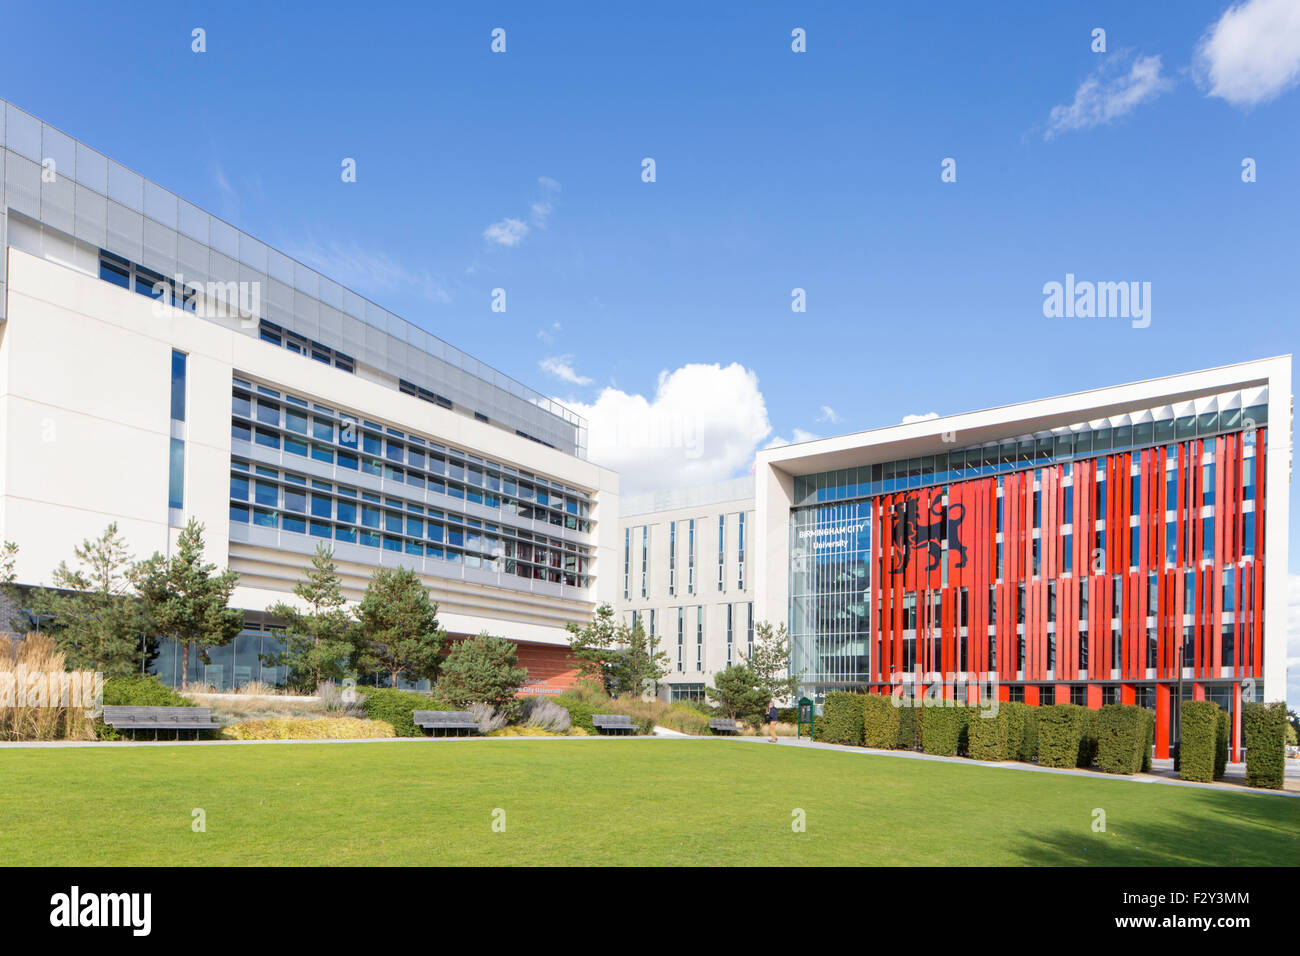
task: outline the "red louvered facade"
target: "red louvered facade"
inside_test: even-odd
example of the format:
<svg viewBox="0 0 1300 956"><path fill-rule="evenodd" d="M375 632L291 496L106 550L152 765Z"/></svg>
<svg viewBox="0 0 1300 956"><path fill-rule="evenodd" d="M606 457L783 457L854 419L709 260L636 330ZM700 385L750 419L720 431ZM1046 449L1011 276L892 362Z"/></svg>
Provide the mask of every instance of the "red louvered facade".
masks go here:
<svg viewBox="0 0 1300 956"><path fill-rule="evenodd" d="M1231 706L1233 760L1239 757L1242 683L1263 678L1263 596L1266 429L1260 428L1005 473L872 497L870 691L889 694L902 680L931 683L941 674L948 697L957 692L978 701L979 685L955 683L957 675L995 675L998 698L1029 703L1143 703L1156 713L1156 757L1169 757L1182 651L1183 694L1201 699L1209 692Z"/></svg>

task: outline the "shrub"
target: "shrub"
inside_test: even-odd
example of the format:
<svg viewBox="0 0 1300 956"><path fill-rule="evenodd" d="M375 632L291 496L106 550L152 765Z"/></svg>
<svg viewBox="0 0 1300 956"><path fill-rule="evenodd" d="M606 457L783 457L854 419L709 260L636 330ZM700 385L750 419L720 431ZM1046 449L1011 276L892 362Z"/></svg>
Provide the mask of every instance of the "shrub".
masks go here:
<svg viewBox="0 0 1300 956"><path fill-rule="evenodd" d="M1105 773L1128 774L1139 772L1143 766L1143 755L1148 739L1148 711L1144 708L1130 705L1110 704L1096 711L1098 734L1096 744L1098 769Z"/></svg>
<svg viewBox="0 0 1300 956"><path fill-rule="evenodd" d="M1214 775L1217 740L1219 706L1211 701L1183 700L1180 709L1181 744L1179 751L1179 777L1184 780L1207 782L1212 780Z"/></svg>
<svg viewBox="0 0 1300 956"><path fill-rule="evenodd" d="M778 708L778 722L784 723L797 724L798 716L798 709L793 707Z"/></svg>
<svg viewBox="0 0 1300 956"><path fill-rule="evenodd" d="M485 734L504 728L508 722L507 716L488 703L479 702L471 704L468 709L474 718L480 733Z"/></svg>
<svg viewBox="0 0 1300 956"><path fill-rule="evenodd" d="M919 711L918 718L923 752L928 754L954 756L966 750L969 708L962 706L948 706L937 703L927 703L924 707L914 709Z"/></svg>
<svg viewBox="0 0 1300 956"><path fill-rule="evenodd" d="M235 740L280 740L355 739L390 738L398 735L388 721L347 717L324 717L318 718L284 717L243 721L223 728L222 737Z"/></svg>
<svg viewBox="0 0 1300 956"><path fill-rule="evenodd" d="M1006 761L1014 756L1011 735L1012 724L1009 710L1000 704L995 714L992 709L972 708L968 721L968 754L972 759L994 761Z"/></svg>
<svg viewBox="0 0 1300 956"><path fill-rule="evenodd" d="M1275 789L1282 789L1285 769L1286 705L1282 702L1267 703L1251 702L1244 705L1242 718L1246 749L1246 783L1251 786Z"/></svg>
<svg viewBox="0 0 1300 956"><path fill-rule="evenodd" d="M414 724L412 715L415 710L434 710L447 709L444 705L421 693L389 689L381 689L369 694L364 698L363 707L366 716L371 719L386 721L393 726L396 736L403 737L415 737L424 736L424 730Z"/></svg>
<svg viewBox="0 0 1300 956"><path fill-rule="evenodd" d="M1070 704L1056 704L1038 707L1037 721L1038 762L1042 767L1075 767L1078 762L1084 723L1083 706Z"/></svg>
<svg viewBox="0 0 1300 956"><path fill-rule="evenodd" d="M855 693L841 692L834 692L827 695L821 720L824 725L824 738L827 742L859 746L863 746L863 731L864 695Z"/></svg>
<svg viewBox="0 0 1300 956"><path fill-rule="evenodd" d="M568 731L572 721L569 714L565 708L545 696L531 696L524 699L521 705L522 716L526 727L540 729L551 733L562 734Z"/></svg>
<svg viewBox="0 0 1300 956"><path fill-rule="evenodd" d="M1008 723L1008 755L1010 759L1025 762L1033 762L1037 760L1038 747L1037 736L1037 708L1020 702L1000 701L999 712L1006 710Z"/></svg>
<svg viewBox="0 0 1300 956"><path fill-rule="evenodd" d="M1231 730L1231 722L1229 714L1220 708L1216 729L1214 772L1214 780L1221 780L1225 777L1229 753L1229 742Z"/></svg>
<svg viewBox="0 0 1300 956"><path fill-rule="evenodd" d="M901 706L896 708L898 715L898 732L894 748L902 750L918 750L920 745L920 721L918 715L921 707L913 706Z"/></svg>
<svg viewBox="0 0 1300 956"><path fill-rule="evenodd" d="M594 714L607 712L606 708L600 707L581 697L572 695L571 690L554 698L554 702L568 712L572 727L580 728L589 735L595 735L596 731L592 718Z"/></svg>
<svg viewBox="0 0 1300 956"><path fill-rule="evenodd" d="M878 694L868 694L863 696L862 704L863 734L862 742L864 746L880 749L897 749L899 745L899 734L900 708L896 706L892 697Z"/></svg>
<svg viewBox="0 0 1300 956"><path fill-rule="evenodd" d="M1082 768L1090 768L1098 756L1098 749L1100 726L1099 711L1089 708L1085 708L1083 714L1083 722L1078 757L1076 766Z"/></svg>
<svg viewBox="0 0 1300 956"><path fill-rule="evenodd" d="M107 678L104 683L103 701L105 705L116 706L153 706L186 707L195 706L194 702L165 684L155 675L137 675Z"/></svg>

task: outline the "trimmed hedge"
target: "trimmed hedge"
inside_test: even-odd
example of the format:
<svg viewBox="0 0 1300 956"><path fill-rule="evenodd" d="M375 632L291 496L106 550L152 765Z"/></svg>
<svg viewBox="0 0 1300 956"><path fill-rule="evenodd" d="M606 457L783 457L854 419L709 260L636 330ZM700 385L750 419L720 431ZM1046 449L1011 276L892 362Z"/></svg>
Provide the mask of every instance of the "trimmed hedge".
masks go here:
<svg viewBox="0 0 1300 956"><path fill-rule="evenodd" d="M1006 761L1018 755L1013 750L1011 711L1003 703L995 710L976 707L970 708L967 731L967 754L973 759L991 761Z"/></svg>
<svg viewBox="0 0 1300 956"><path fill-rule="evenodd" d="M901 706L897 708L898 714L898 730L894 749L907 750L917 750L920 746L920 722L918 715L921 708L914 706Z"/></svg>
<svg viewBox="0 0 1300 956"><path fill-rule="evenodd" d="M899 728L901 707L896 706L893 697L877 694L868 694L863 696L863 746L879 749L899 749Z"/></svg>
<svg viewBox="0 0 1300 956"><path fill-rule="evenodd" d="M367 694L361 702L367 718L385 721L393 726L397 737L420 737L425 735L425 731L414 724L412 715L415 710L437 710L448 709L437 701L421 693L385 688Z"/></svg>
<svg viewBox="0 0 1300 956"><path fill-rule="evenodd" d="M864 695L850 692L831 692L826 697L822 715L816 728L819 732L818 738L830 743L862 746L864 741Z"/></svg>
<svg viewBox="0 0 1300 956"><path fill-rule="evenodd" d="M1214 780L1222 780L1225 776L1229 753L1229 742L1231 731L1231 723L1229 715L1226 711L1220 709L1216 731L1216 741L1214 771Z"/></svg>
<svg viewBox="0 0 1300 956"><path fill-rule="evenodd" d="M1084 707L1071 704L1056 704L1038 707L1037 737L1038 741L1038 761L1040 765L1050 767L1075 767L1078 763L1084 725Z"/></svg>
<svg viewBox="0 0 1300 956"><path fill-rule="evenodd" d="M969 708L962 706L949 706L944 704L927 702L925 706L921 707L918 714L923 752L932 755L955 756L966 750Z"/></svg>
<svg viewBox="0 0 1300 956"><path fill-rule="evenodd" d="M1038 708L1021 702L1002 701L999 705L999 711L1006 710L1008 715L1008 754L1010 759L1026 762L1036 762L1038 753Z"/></svg>
<svg viewBox="0 0 1300 956"><path fill-rule="evenodd" d="M1080 768L1091 768L1094 762L1098 757L1098 750L1100 730L1100 710L1085 708L1083 714L1083 723L1080 744L1076 766Z"/></svg>
<svg viewBox="0 0 1300 956"><path fill-rule="evenodd" d="M1242 716L1246 750L1246 783L1251 786L1273 789L1282 789L1285 770L1286 706L1284 702L1268 703L1250 702L1244 704Z"/></svg>
<svg viewBox="0 0 1300 956"><path fill-rule="evenodd" d="M1149 733L1149 711L1142 707L1112 703L1092 712L1096 714L1097 732L1096 748L1098 769L1105 773L1122 774L1132 774L1142 771Z"/></svg>
<svg viewBox="0 0 1300 956"><path fill-rule="evenodd" d="M1220 707L1212 701L1202 700L1182 700L1180 706L1181 742L1178 759L1180 779L1207 783L1214 779Z"/></svg>
<svg viewBox="0 0 1300 956"><path fill-rule="evenodd" d="M182 695L153 675L113 676L106 679L103 686L103 704L111 706L149 706L190 707L195 706L194 701Z"/></svg>

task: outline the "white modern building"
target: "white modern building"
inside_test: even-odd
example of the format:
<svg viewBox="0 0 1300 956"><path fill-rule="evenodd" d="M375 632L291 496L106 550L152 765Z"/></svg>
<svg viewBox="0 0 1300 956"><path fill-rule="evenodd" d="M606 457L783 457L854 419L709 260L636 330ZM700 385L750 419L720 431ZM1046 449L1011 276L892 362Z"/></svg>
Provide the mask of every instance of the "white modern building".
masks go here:
<svg viewBox="0 0 1300 956"><path fill-rule="evenodd" d="M18 584L41 585L76 546L115 521L137 557L170 550L188 518L202 520L210 559L242 575L233 603L246 611L247 629L231 646L212 650L207 666L191 654L189 678L227 687L256 679L278 681L260 659L271 650L264 608L287 598L318 542L334 548L350 599L357 599L375 565L409 565L421 574L453 637L487 631L516 641L539 692L568 680L566 622L586 620L599 603L616 599L618 475L586 460L586 424L579 416L25 113L0 100L0 434L6 454L0 477L0 537L19 543ZM180 682L179 658L166 647L156 665L165 680Z"/></svg>
<svg viewBox="0 0 1300 956"><path fill-rule="evenodd" d="M754 515L754 484L752 476L712 484L622 498L617 542L619 578L616 608L624 622L639 623L669 657L669 673L661 684L661 695L669 699L702 699L716 672L743 660L753 642L755 596L751 540Z"/></svg>

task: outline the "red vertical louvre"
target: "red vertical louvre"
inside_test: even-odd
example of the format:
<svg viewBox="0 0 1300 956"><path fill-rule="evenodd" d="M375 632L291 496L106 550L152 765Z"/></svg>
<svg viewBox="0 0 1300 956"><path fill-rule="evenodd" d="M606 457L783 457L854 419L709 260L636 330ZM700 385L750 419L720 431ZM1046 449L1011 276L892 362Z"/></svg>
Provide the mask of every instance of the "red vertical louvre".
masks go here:
<svg viewBox="0 0 1300 956"><path fill-rule="evenodd" d="M1139 546L1136 563L1135 626L1133 662L1133 678L1138 679L1145 677L1147 634L1147 618L1149 610L1150 531L1148 518L1151 512L1152 463L1153 455L1152 450L1146 449L1138 456L1139 478L1138 498L1135 509L1138 513L1138 532Z"/></svg>
<svg viewBox="0 0 1300 956"><path fill-rule="evenodd" d="M1187 494L1186 496L1187 478L1188 450L1185 443L1180 443L1177 447L1178 454L1176 498L1172 505L1175 511L1177 553L1174 557L1175 566L1180 568L1186 565L1187 532L1186 521Z"/></svg>
<svg viewBox="0 0 1300 956"><path fill-rule="evenodd" d="M870 663L871 680L877 684L883 681L886 669L885 658L885 629L883 625L884 594L886 582L884 572L886 561L884 557L889 539L885 530L885 513L882 496L877 496L871 500L872 518L872 560L870 566L870 586L872 598L870 613L870 631L874 636L874 645Z"/></svg>
<svg viewBox="0 0 1300 956"><path fill-rule="evenodd" d="M1263 570L1265 558L1265 506L1266 448L1267 440L1266 429L1259 429L1256 433L1254 472L1255 497L1254 506L1254 530L1255 534L1254 551L1255 586L1252 597L1252 614L1254 629L1254 655L1255 665L1254 676L1263 677L1263 623L1264 609L1263 586Z"/></svg>

